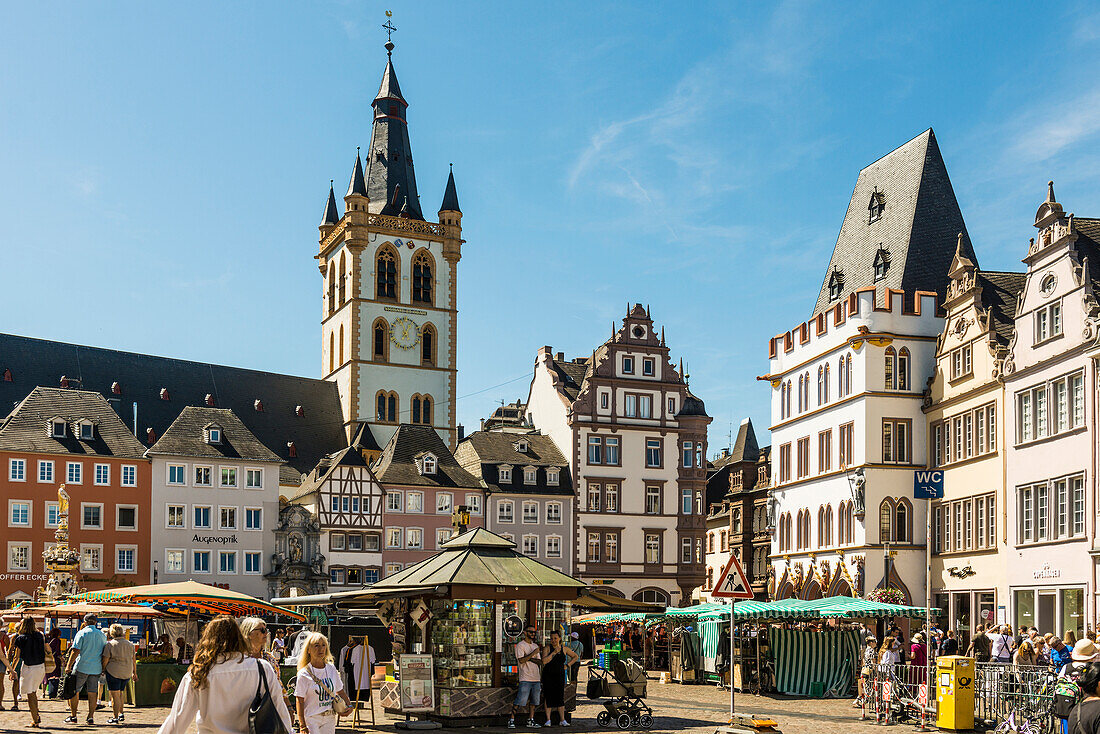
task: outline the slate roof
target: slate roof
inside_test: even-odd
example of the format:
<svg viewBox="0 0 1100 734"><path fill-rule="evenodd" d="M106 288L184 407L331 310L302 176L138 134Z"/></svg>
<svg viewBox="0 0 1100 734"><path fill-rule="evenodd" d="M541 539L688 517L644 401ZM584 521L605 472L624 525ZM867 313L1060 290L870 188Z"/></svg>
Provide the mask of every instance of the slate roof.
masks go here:
<svg viewBox="0 0 1100 734"><path fill-rule="evenodd" d="M0 424L0 450L21 452L131 458L142 458L145 448L130 432L103 396L96 392L62 388L34 387ZM94 425L92 440L81 440L74 433L73 426L79 419L89 419ZM53 418L62 418L69 424L64 438L55 438L50 435L48 424Z"/></svg>
<svg viewBox="0 0 1100 734"><path fill-rule="evenodd" d="M829 299L830 278L835 269L843 273L842 299L858 289L877 287L879 302L884 302L886 288L905 290L908 304L916 290L938 292L941 303L946 293L950 265L955 252L959 232L963 234L963 254L977 262L934 132L930 129L861 170L813 311L815 316L835 302ZM889 264L885 278L876 283L874 279L874 260L880 248L888 252ZM880 218L870 223L868 206L876 192L882 196L885 208Z"/></svg>
<svg viewBox="0 0 1100 734"><path fill-rule="evenodd" d="M332 184L330 182L330 190L321 222L319 226L327 226L339 224L340 216L335 198L334 191Z"/></svg>
<svg viewBox="0 0 1100 734"><path fill-rule="evenodd" d="M248 461L281 462L281 458L270 450L247 428L236 414L230 409L193 406L186 406L163 434L147 452L148 456L159 455L181 456L214 459L240 459ZM221 428L221 442L214 444L206 442L205 429L211 423Z"/></svg>
<svg viewBox="0 0 1100 734"><path fill-rule="evenodd" d="M1007 346L1012 336L1015 326L1015 317L1019 296L1023 289L1026 277L1026 273L1002 272L989 272L977 271L977 276L982 289L982 306L990 311L992 318L992 327L998 342Z"/></svg>
<svg viewBox="0 0 1100 734"><path fill-rule="evenodd" d="M731 451L731 462L756 461L759 456L760 451L755 434L752 423L750 418L745 418L740 425L736 440Z"/></svg>
<svg viewBox="0 0 1100 734"><path fill-rule="evenodd" d="M460 443L455 453L455 458L463 468L479 479L482 486L492 492L520 494L573 495L573 489L567 460L550 437L539 433L528 433L485 431L478 431L471 434ZM527 466L541 467L536 476L536 485L524 484L523 470ZM513 466L511 483L500 484L498 468L501 464ZM558 485L549 485L546 480L545 467L558 467L560 471ZM522 440L528 443L527 452L516 451L515 444Z"/></svg>
<svg viewBox="0 0 1100 734"><path fill-rule="evenodd" d="M449 173L444 195L439 212L450 211L461 213L452 168Z"/></svg>
<svg viewBox="0 0 1100 734"><path fill-rule="evenodd" d="M138 437L145 438L148 426L160 437L187 405L205 405L205 395L212 395L216 407L230 408L261 442L286 462L279 471L281 484L300 484L301 476L314 468L320 458L347 445L341 405L335 383L322 380L43 340L0 333L0 371L11 369L13 382L0 381L0 405L11 405L23 399L34 386L57 387L62 376L69 377L70 385L102 394L117 410L126 426L133 428L133 402L138 406ZM289 457L288 442L293 442L297 457ZM255 410L256 400L262 400L263 412ZM166 389L169 400L160 399L161 388ZM113 382L119 383L120 393L112 393ZM296 406L303 406L303 415L297 415Z"/></svg>
<svg viewBox="0 0 1100 734"><path fill-rule="evenodd" d="M472 488L481 488L480 482L459 465L435 429L426 426L401 424L395 432L372 467L378 481L384 485L403 485ZM420 473L417 462L426 451L432 454L437 458L437 469L435 475L424 475Z"/></svg>
<svg viewBox="0 0 1100 734"><path fill-rule="evenodd" d="M363 457L359 447L349 446L333 454L323 457L315 468L303 478L300 489L291 495L287 500L292 502L312 494L317 491L338 467L353 467L369 469L369 464Z"/></svg>
<svg viewBox="0 0 1100 734"><path fill-rule="evenodd" d="M589 359L585 358L582 363L553 359L552 366L562 381L562 388L566 395L571 401L575 401L579 395L583 383L589 372Z"/></svg>
<svg viewBox="0 0 1100 734"><path fill-rule="evenodd" d="M1100 292L1100 219L1074 216L1074 230L1078 236L1074 246L1082 256L1089 258L1089 270L1094 292Z"/></svg>
<svg viewBox="0 0 1100 734"><path fill-rule="evenodd" d="M410 141L406 119L407 103L401 93L391 59L387 63L379 90L373 103L374 113L371 143L366 153L366 185L370 203L368 208L373 213L424 220L418 197Z"/></svg>
<svg viewBox="0 0 1100 734"><path fill-rule="evenodd" d="M683 403L676 417L708 417L703 401L689 391L685 395Z"/></svg>

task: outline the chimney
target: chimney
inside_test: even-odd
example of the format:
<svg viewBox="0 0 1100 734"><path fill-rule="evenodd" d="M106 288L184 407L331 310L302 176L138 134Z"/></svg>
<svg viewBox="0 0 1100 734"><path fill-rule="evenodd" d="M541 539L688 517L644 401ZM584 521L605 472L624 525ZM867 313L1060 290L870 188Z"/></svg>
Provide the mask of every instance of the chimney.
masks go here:
<svg viewBox="0 0 1100 734"><path fill-rule="evenodd" d="M457 427L457 439L460 443L464 438L464 427L461 423Z"/></svg>
<svg viewBox="0 0 1100 734"><path fill-rule="evenodd" d="M258 412L263 412L264 410L262 402L259 398L254 401L254 409Z"/></svg>
<svg viewBox="0 0 1100 734"><path fill-rule="evenodd" d="M288 455L289 458L297 458L297 451L295 443L296 442L290 441L287 443Z"/></svg>
<svg viewBox="0 0 1100 734"><path fill-rule="evenodd" d="M147 442L151 445L155 443L156 439L156 435L154 429L149 426L146 430L147 438Z"/></svg>
<svg viewBox="0 0 1100 734"><path fill-rule="evenodd" d="M117 381L113 381L111 387L111 392L116 395L121 395L122 391L120 383Z"/></svg>
<svg viewBox="0 0 1100 734"><path fill-rule="evenodd" d="M68 388L70 382L66 375L62 375L60 379L59 384L61 388Z"/></svg>
<svg viewBox="0 0 1100 734"><path fill-rule="evenodd" d="M213 395L209 393L205 395L204 402L206 406L213 407L215 406L215 401Z"/></svg>
<svg viewBox="0 0 1100 734"><path fill-rule="evenodd" d="M303 417L304 415L304 407L301 405L297 405L295 409L295 415L298 417Z"/></svg>
<svg viewBox="0 0 1100 734"><path fill-rule="evenodd" d="M3 382L13 382L13 374L10 369L6 368L3 373Z"/></svg>
<svg viewBox="0 0 1100 734"><path fill-rule="evenodd" d="M159 392L159 396L161 400L167 401L171 399L170 398L167 388L161 388Z"/></svg>
<svg viewBox="0 0 1100 734"><path fill-rule="evenodd" d="M555 361L562 362L566 361L565 360L564 353L563 351L559 351L555 353Z"/></svg>

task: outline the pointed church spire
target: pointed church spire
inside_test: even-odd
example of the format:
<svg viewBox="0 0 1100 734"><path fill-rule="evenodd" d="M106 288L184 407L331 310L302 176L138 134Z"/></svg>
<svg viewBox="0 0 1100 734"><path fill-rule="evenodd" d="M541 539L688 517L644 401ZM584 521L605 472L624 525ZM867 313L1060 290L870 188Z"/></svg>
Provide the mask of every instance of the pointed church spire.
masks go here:
<svg viewBox="0 0 1100 734"><path fill-rule="evenodd" d="M453 163L451 166L442 203L439 212L457 212L461 214L453 172Z"/></svg>
<svg viewBox="0 0 1100 734"><path fill-rule="evenodd" d="M361 160L359 147L357 145L357 152L352 174L347 193L345 197L354 195L367 196L367 189Z"/></svg>
<svg viewBox="0 0 1100 734"><path fill-rule="evenodd" d="M340 217L335 198L333 185L334 181L330 180L330 189L326 205L320 225L322 227L328 227L335 226L339 221Z"/></svg>
<svg viewBox="0 0 1100 734"><path fill-rule="evenodd" d="M424 220L417 193L411 148L406 118L408 104L401 91L392 61L393 44L389 40L385 46L388 58L378 92L372 104L374 110L372 136L366 162L366 192L371 202L369 211L391 216L406 216L411 219Z"/></svg>
<svg viewBox="0 0 1100 734"><path fill-rule="evenodd" d="M1048 181L1048 191L1046 201L1048 203L1053 203L1056 201L1055 197L1053 180Z"/></svg>

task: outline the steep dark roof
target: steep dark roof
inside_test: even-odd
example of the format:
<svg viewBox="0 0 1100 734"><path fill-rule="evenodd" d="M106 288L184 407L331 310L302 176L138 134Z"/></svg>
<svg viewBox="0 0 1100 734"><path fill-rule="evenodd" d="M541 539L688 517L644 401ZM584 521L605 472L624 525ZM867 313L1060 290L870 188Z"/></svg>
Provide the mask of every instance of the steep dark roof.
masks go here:
<svg viewBox="0 0 1100 734"><path fill-rule="evenodd" d="M270 462L283 460L262 443L243 423L231 409L191 406L186 406L163 434L148 451L148 455L170 455L216 459L227 458ZM222 431L220 443L213 444L206 441L205 427L215 423Z"/></svg>
<svg viewBox="0 0 1100 734"><path fill-rule="evenodd" d="M524 494L572 495L573 491L568 462L550 437L539 433L493 432L478 431L471 434L459 445L455 453L455 458L463 468L481 480L481 484L491 491ZM503 464L513 466L511 482L502 484L499 480L498 467ZM527 466L539 467L534 485L524 484L523 469ZM559 483L551 486L546 479L545 467L559 467ZM520 452L514 447L518 441L527 441L527 452Z"/></svg>
<svg viewBox="0 0 1100 734"><path fill-rule="evenodd" d="M377 96L373 102L374 114L371 143L367 153L366 180L371 212L394 216L406 216L411 219L424 220L418 197L407 120L407 103L401 93L392 61L388 60Z"/></svg>
<svg viewBox="0 0 1100 734"><path fill-rule="evenodd" d="M461 213L453 173L453 169L451 169L448 178L442 203L439 212L452 211Z"/></svg>
<svg viewBox="0 0 1100 734"><path fill-rule="evenodd" d="M481 488L479 481L460 466L434 428L425 426L402 424L395 432L372 468L379 482L385 485L412 485L446 487ZM424 475L419 471L418 462L426 452L433 454L438 462L435 475Z"/></svg>
<svg viewBox="0 0 1100 734"><path fill-rule="evenodd" d="M363 468L370 471L368 462L363 458L360 450L353 446L349 446L336 453L323 457L315 468L303 478L300 489L292 494L288 499L292 502L316 492L338 467L352 467Z"/></svg>
<svg viewBox="0 0 1100 734"><path fill-rule="evenodd" d="M959 233L963 233L963 254L977 263L953 189L933 131L930 129L861 170L814 308L814 316L836 302L829 299L830 280L835 270L843 275L842 298L859 289L878 287L881 301L886 288L905 290L908 301L916 290L937 292L943 301L949 279L947 274L954 254ZM889 265L884 280L875 282L874 259L881 248L888 254ZM879 198L884 206L881 216L871 223L868 206L873 197Z"/></svg>
<svg viewBox="0 0 1100 734"><path fill-rule="evenodd" d="M338 223L340 218L332 184L330 182L330 189L326 205L320 225L323 226L334 225Z"/></svg>
<svg viewBox="0 0 1100 734"><path fill-rule="evenodd" d="M349 181L349 186L346 195L358 195L367 196L367 189L359 150L357 147L357 153L351 177Z"/></svg>
<svg viewBox="0 0 1100 734"><path fill-rule="evenodd" d="M682 405L676 417L708 417L703 401L689 392L687 392Z"/></svg>
<svg viewBox="0 0 1100 734"><path fill-rule="evenodd" d="M1074 230L1078 236L1074 246L1081 256L1088 258L1090 275L1094 292L1100 294L1100 219L1080 217L1074 217Z"/></svg>
<svg viewBox="0 0 1100 734"><path fill-rule="evenodd" d="M0 424L0 450L26 452L130 458L142 458L145 448L129 431L104 397L97 392L60 388L34 387ZM94 423L92 440L80 440L74 429L74 424L83 418ZM68 424L64 438L54 438L49 434L48 422L56 418L64 419Z"/></svg>
<svg viewBox="0 0 1100 734"><path fill-rule="evenodd" d="M1026 273L1002 272L989 272L977 271L977 276L982 289L982 306L991 312L993 329L998 341L1007 346L1012 336L1015 326L1015 318L1019 295L1023 290L1026 277Z"/></svg>
<svg viewBox="0 0 1100 734"><path fill-rule="evenodd" d="M230 408L261 442L286 462L279 473L282 484L299 484L302 474L311 471L321 457L347 445L340 402L335 382L197 362L0 334L0 371L11 369L13 382L0 381L0 405L11 405L23 399L34 386L56 387L65 375L73 386L100 393L113 404L127 426L133 426L133 402L138 404L138 437L145 438L148 426L160 437L187 405L205 405L205 397L210 394L216 407ZM297 456L290 457L289 442L293 443ZM119 394L111 391L114 382L119 384ZM263 411L257 410L255 400L261 400ZM160 399L161 389L165 389L168 399Z"/></svg>
<svg viewBox="0 0 1100 734"><path fill-rule="evenodd" d="M570 400L576 400L581 390L581 386L589 371L589 360L585 359L583 363L554 359L552 363L552 367L562 381L562 389Z"/></svg>
<svg viewBox="0 0 1100 734"><path fill-rule="evenodd" d="M750 418L746 418L741 423L739 429L734 445L731 451L731 462L756 461L760 453L759 448L752 423Z"/></svg>

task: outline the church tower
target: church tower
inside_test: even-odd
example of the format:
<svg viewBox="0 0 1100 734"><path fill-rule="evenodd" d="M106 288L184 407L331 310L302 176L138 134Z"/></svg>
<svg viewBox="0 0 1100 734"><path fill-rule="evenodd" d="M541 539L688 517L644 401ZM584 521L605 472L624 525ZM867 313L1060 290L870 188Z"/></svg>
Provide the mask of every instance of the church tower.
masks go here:
<svg viewBox="0 0 1100 734"><path fill-rule="evenodd" d="M374 103L371 141L366 151L357 151L341 215L331 185L320 226L318 264L323 280L322 329L322 376L338 384L349 438L365 423L378 446L385 446L401 423L433 426L452 450L457 446L455 410L457 314L457 267L461 254L461 214L453 172L449 174L437 222L425 221L418 195L406 115L408 104L401 91L392 61L393 43L385 43L388 59Z"/></svg>

